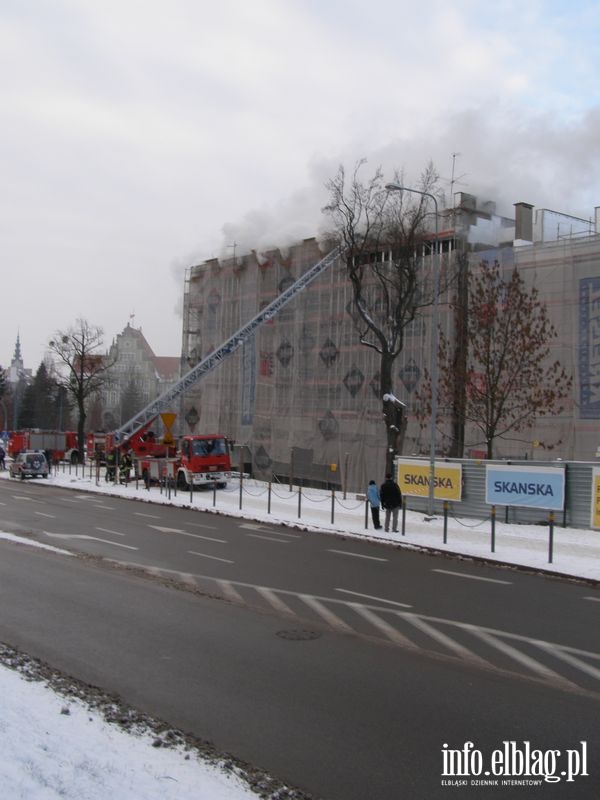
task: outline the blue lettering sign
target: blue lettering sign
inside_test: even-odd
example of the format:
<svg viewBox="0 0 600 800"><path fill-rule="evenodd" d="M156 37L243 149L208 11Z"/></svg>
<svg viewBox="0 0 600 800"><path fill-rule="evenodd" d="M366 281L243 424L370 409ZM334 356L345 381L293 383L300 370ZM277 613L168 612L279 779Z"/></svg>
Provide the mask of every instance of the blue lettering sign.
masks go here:
<svg viewBox="0 0 600 800"><path fill-rule="evenodd" d="M557 511L563 509L565 490L565 476L563 468L545 467L533 467L498 465L486 465L486 503L490 505L501 505L537 508Z"/></svg>

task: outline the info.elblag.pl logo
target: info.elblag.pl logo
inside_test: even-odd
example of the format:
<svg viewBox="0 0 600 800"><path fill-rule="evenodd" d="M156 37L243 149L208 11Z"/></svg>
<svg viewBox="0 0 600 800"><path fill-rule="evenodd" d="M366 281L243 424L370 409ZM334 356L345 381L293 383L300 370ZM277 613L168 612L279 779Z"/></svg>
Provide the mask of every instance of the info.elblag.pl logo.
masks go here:
<svg viewBox="0 0 600 800"><path fill-rule="evenodd" d="M573 782L576 777L587 777L587 742L581 741L579 748L561 751L556 749L542 750L533 748L530 742L503 741L501 748L495 749L487 758L472 742L468 741L459 749L452 749L445 743L442 749L442 785L454 786L469 785L539 785L545 783Z"/></svg>

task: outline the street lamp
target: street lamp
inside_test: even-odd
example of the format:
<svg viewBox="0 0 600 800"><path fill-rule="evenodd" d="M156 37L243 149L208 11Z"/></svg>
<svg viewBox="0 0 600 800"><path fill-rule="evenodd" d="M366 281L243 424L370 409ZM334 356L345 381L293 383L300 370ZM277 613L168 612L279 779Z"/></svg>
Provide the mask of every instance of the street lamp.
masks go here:
<svg viewBox="0 0 600 800"><path fill-rule="evenodd" d="M437 347L438 307L440 268L440 255L438 235L438 224L439 216L437 198L431 193L402 186L396 183L388 183L385 187L387 191L404 191L418 194L433 200L435 211L435 256L433 260L433 282L434 292L432 320L430 365L432 390L431 405L430 463L428 514L434 515L435 449L435 436L438 401L438 358Z"/></svg>

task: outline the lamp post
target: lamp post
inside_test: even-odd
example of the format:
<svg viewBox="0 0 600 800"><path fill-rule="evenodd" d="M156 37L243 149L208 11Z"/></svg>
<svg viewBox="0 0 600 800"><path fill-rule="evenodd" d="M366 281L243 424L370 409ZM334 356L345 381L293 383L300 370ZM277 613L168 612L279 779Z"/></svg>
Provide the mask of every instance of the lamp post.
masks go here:
<svg viewBox="0 0 600 800"><path fill-rule="evenodd" d="M432 319L430 364L432 389L431 406L430 462L429 490L428 499L428 515L434 515L435 443L435 438L438 398L438 358L437 347L438 307L440 268L440 255L438 235L438 222L439 218L437 198L431 193L402 186L396 183L388 183L385 187L387 191L404 191L417 194L429 198L433 201L435 209L435 256L433 260L433 285L434 291Z"/></svg>

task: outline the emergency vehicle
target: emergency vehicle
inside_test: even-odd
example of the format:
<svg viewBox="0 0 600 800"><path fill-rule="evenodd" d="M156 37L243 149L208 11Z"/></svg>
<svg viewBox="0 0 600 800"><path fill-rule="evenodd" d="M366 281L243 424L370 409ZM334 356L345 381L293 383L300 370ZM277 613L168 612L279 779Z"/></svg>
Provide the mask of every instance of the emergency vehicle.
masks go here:
<svg viewBox="0 0 600 800"><path fill-rule="evenodd" d="M19 453L26 451L42 451L49 454L50 460L54 463L65 460L77 465L82 460L79 450L76 431L63 432L34 429L26 429L10 433L7 448L7 454L15 459Z"/></svg>

